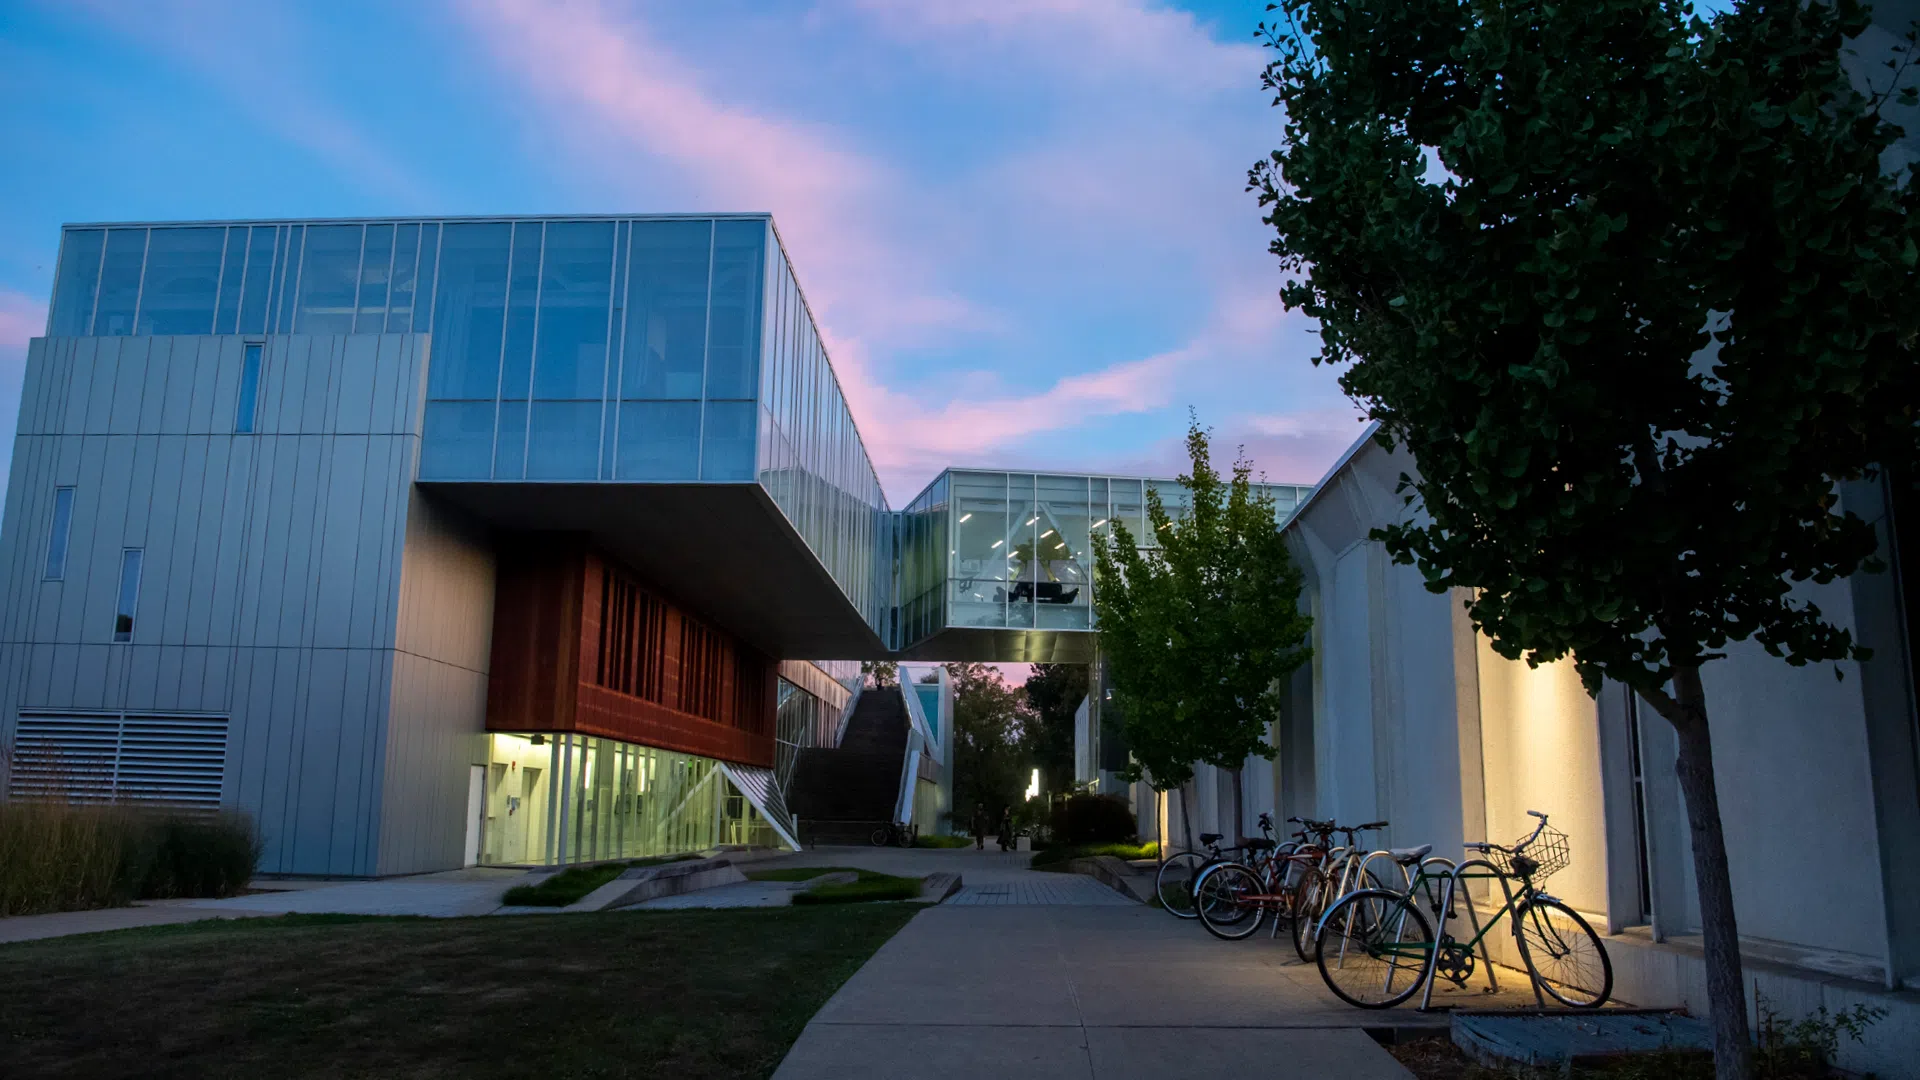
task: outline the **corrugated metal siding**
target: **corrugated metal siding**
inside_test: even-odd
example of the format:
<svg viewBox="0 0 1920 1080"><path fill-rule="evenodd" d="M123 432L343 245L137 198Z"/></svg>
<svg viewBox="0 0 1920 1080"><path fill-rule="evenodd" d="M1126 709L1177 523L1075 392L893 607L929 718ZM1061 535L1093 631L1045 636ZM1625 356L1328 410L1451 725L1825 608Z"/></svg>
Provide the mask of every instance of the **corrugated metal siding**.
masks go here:
<svg viewBox="0 0 1920 1080"><path fill-rule="evenodd" d="M31 344L5 522L0 528L0 743L11 744L17 711L200 712L232 716L222 798L256 814L266 846L263 871L371 875L378 865L378 818L389 740L386 723L393 682L402 550L417 438L426 339L414 335L296 336L267 338L255 435L232 434L244 338L213 336L38 339ZM144 547L145 565L132 644L110 643L121 548ZM53 491L62 484L76 487L66 580L42 582ZM446 865L458 865L457 839Z"/></svg>

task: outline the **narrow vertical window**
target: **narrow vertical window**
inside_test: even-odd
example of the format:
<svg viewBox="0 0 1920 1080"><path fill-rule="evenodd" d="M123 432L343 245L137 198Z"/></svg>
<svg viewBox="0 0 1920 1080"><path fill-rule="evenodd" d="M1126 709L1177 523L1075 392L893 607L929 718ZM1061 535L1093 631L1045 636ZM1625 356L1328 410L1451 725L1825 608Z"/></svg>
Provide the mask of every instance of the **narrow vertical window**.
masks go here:
<svg viewBox="0 0 1920 1080"><path fill-rule="evenodd" d="M48 580L64 580L69 542L74 492L74 487L58 487L55 491L55 496L44 577Z"/></svg>
<svg viewBox="0 0 1920 1080"><path fill-rule="evenodd" d="M263 346L259 344L247 344L244 348L244 354L234 431L241 434L254 432L259 378Z"/></svg>
<svg viewBox="0 0 1920 1080"><path fill-rule="evenodd" d="M131 642L140 584L143 550L136 548L123 549L113 641L117 643Z"/></svg>

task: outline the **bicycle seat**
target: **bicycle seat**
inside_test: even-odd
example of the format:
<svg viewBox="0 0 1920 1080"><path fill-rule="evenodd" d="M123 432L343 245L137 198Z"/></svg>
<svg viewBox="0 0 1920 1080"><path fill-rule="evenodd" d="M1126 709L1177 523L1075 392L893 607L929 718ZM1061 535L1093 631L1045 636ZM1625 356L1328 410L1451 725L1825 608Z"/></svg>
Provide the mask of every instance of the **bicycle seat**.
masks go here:
<svg viewBox="0 0 1920 1080"><path fill-rule="evenodd" d="M1262 851L1273 850L1276 846L1276 842L1269 838L1248 838L1243 845L1246 849L1254 851Z"/></svg>
<svg viewBox="0 0 1920 1080"><path fill-rule="evenodd" d="M1434 849L1431 843L1411 848L1390 849L1388 853L1393 860L1401 865L1410 866L1416 865Z"/></svg>
<svg viewBox="0 0 1920 1080"><path fill-rule="evenodd" d="M1215 833L1201 833L1199 839L1202 844L1210 845L1223 838L1223 834Z"/></svg>

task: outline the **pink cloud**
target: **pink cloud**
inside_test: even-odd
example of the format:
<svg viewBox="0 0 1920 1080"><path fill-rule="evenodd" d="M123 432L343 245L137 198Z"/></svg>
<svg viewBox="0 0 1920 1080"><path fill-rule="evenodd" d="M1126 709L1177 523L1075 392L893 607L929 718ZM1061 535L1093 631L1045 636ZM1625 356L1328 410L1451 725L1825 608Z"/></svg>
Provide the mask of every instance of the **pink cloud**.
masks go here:
<svg viewBox="0 0 1920 1080"><path fill-rule="evenodd" d="M25 346L31 338L45 334L47 308L45 303L14 290L0 288L0 346Z"/></svg>

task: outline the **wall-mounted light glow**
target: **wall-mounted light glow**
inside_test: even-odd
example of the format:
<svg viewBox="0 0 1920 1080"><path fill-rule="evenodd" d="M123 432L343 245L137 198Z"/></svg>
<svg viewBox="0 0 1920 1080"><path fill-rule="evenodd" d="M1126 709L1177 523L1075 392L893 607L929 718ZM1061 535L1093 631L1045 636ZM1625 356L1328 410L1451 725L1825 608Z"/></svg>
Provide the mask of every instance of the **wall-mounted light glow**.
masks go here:
<svg viewBox="0 0 1920 1080"><path fill-rule="evenodd" d="M974 515L970 512L961 516L959 519L960 522L964 522L970 519Z"/></svg>
<svg viewBox="0 0 1920 1080"><path fill-rule="evenodd" d="M1026 792L1026 798L1030 800L1037 797L1040 793L1040 770L1036 768L1032 772L1032 777Z"/></svg>

